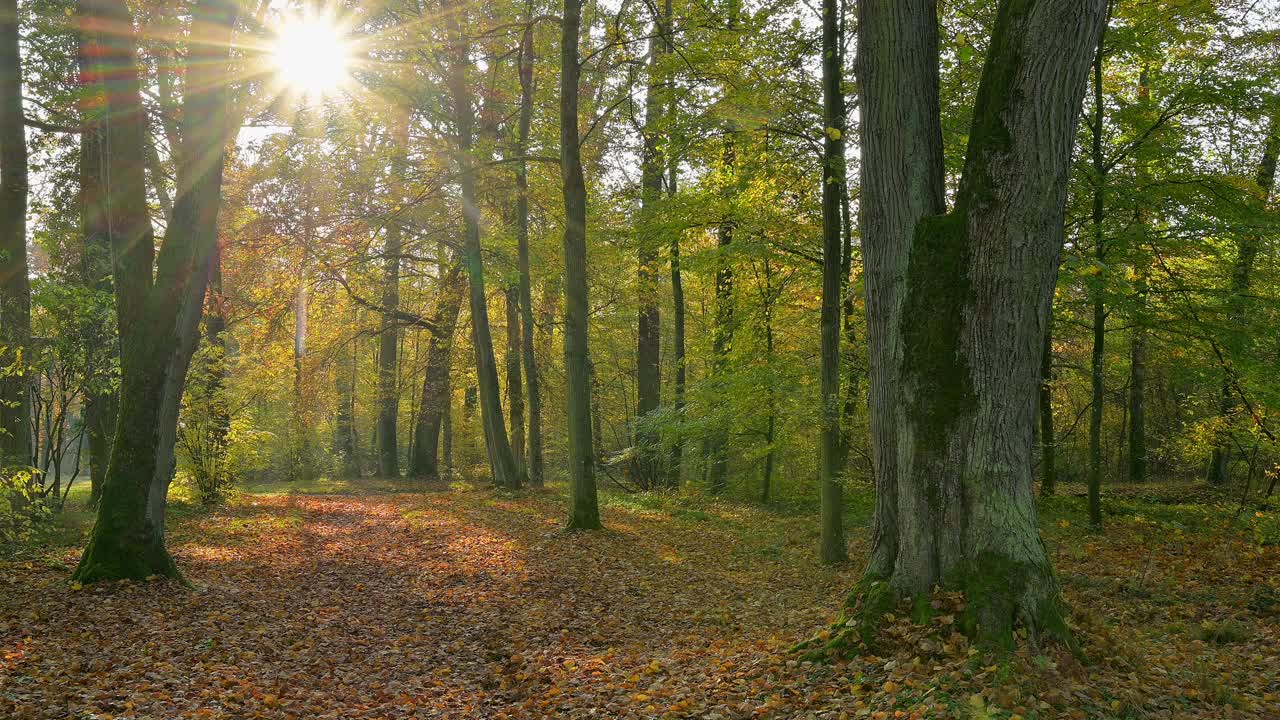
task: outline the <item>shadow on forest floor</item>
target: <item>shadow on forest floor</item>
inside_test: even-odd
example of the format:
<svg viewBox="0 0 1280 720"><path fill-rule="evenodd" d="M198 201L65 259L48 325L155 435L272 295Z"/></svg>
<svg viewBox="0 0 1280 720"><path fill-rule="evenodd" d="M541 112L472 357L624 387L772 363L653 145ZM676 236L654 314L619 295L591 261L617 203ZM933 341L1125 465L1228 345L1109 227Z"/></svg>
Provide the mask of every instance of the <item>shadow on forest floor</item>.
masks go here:
<svg viewBox="0 0 1280 720"><path fill-rule="evenodd" d="M1074 487L1042 503L1044 535L1064 584L1075 628L1094 664L1086 667L1058 650L1027 648L995 660L974 653L941 613L929 627L891 621L878 654L826 665L797 662L785 648L827 625L858 575L856 567L826 568L815 562L816 522L801 506L762 508L697 496L603 495L605 532L571 534L561 529L565 503L560 487L508 495L458 484L428 493L415 481L322 481L249 486L223 509L175 512L169 544L196 591L161 582L74 587L67 583L85 517L68 524L43 547L0 563L0 718L248 718L751 717L1167 718L1280 717L1280 550L1270 532L1273 508L1237 513L1227 497L1166 486L1109 495L1107 532L1088 532ZM853 558L863 555L871 497L865 488L851 488L848 517Z"/></svg>

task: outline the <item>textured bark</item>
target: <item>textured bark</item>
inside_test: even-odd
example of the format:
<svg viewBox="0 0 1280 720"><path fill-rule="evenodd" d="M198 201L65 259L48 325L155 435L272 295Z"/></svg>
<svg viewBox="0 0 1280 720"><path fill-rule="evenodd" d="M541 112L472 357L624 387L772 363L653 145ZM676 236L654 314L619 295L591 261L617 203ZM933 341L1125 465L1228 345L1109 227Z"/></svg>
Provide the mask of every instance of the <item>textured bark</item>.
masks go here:
<svg viewBox="0 0 1280 720"><path fill-rule="evenodd" d="M521 374L521 338L519 294L518 286L510 286L505 291L506 330L507 339L506 366L507 394L512 451L518 468L523 472L525 467L525 434L524 401Z"/></svg>
<svg viewBox="0 0 1280 720"><path fill-rule="evenodd" d="M382 296L382 324L379 337L378 408L377 445L379 477L394 478L400 476L398 439L399 391L397 365L400 334L396 314L399 310L399 286L402 249L402 233L398 219L393 219L384 230L384 274ZM402 200L403 184L408 146L408 115L403 108L395 107L392 111L392 155L389 193L393 203L398 205Z"/></svg>
<svg viewBox="0 0 1280 720"><path fill-rule="evenodd" d="M450 373L452 365L453 340L465 289L465 280L458 268L446 272L442 280L435 320L438 331L432 334L428 342L426 370L422 390L422 400L415 426L414 450L410 463L409 475L418 478L434 478L440 476L438 460L442 430L447 422L451 395ZM451 470L449 439L446 432L444 467Z"/></svg>
<svg viewBox="0 0 1280 720"><path fill-rule="evenodd" d="M863 246L870 374L869 407L876 500L868 575L890 577L898 554L898 532L922 532L917 521L899 529L899 496L898 417L904 410L898 372L903 354L901 324L908 253L917 223L923 218L944 212L942 136L939 116L937 12L934 0L865 0L859 4L858 70L860 91L861 194L859 220ZM910 505L908 511L924 519L926 509ZM908 493L903 493L902 504L907 505Z"/></svg>
<svg viewBox="0 0 1280 720"><path fill-rule="evenodd" d="M1240 239L1231 277L1231 291L1228 309L1229 340L1226 347L1231 355L1237 356L1248 349L1250 338L1235 329L1240 327L1246 312L1246 298L1252 283L1252 273L1262 241L1259 236L1247 235ZM1261 202L1265 204L1271 197L1275 187L1277 172L1277 162L1280 157L1280 113L1270 118L1262 155L1255 181L1259 189ZM1219 432L1208 468L1207 481L1215 486L1227 483L1231 441L1230 434L1226 429ZM1222 381L1219 404L1220 421L1225 427L1236 408L1235 397L1229 378Z"/></svg>
<svg viewBox="0 0 1280 720"><path fill-rule="evenodd" d="M661 326L659 304L659 257L661 220L658 211L662 199L663 181L667 165L662 134L666 131L666 112L670 104L667 85L661 76L663 56L668 52L670 9L669 3L661 15L655 16L650 44L649 75L646 95L641 166L641 219L638 236L636 388L637 392L636 418L639 423L634 439L635 451L631 469L632 476L643 489L665 487L666 464L660 456L660 439L657 432L644 424L646 416L657 411L661 401L661 379L660 360Z"/></svg>
<svg viewBox="0 0 1280 720"><path fill-rule="evenodd" d="M186 70L189 90L183 102L184 124L174 213L165 242L156 253L147 209L144 159L146 116L141 102L134 38L130 13L120 0L90 0L85 6L92 51L103 66L105 110L111 120L104 130L104 171L113 181L105 213L111 233L112 262L121 350L121 386L118 425L95 525L74 577L81 582L122 578L142 579L150 575L179 575L164 545L165 499L173 472L178 410L187 369L199 337L198 329L208 278L208 262L215 246L227 123L227 89L224 84L236 7L221 0L201 0L192 10L192 37L205 41L190 43Z"/></svg>
<svg viewBox="0 0 1280 720"><path fill-rule="evenodd" d="M561 43L560 120L560 157L565 218L563 241L565 264L564 354L565 360L569 480L569 512L568 527L576 529L595 529L601 526L598 507L591 422L591 373L588 343L589 305L588 301L586 224L587 194L580 153L579 116L579 89L581 69L579 54L581 0L564 0Z"/></svg>
<svg viewBox="0 0 1280 720"><path fill-rule="evenodd" d="M1031 473L1036 400L1045 331L1062 239L1067 171L1088 67L1101 25L1105 0L1002 0L979 87L964 168L952 211L925 218L922 208L940 207L942 190L936 107L918 108L936 97L937 10L932 2L870 0L860 5L864 180L864 240L868 271L868 304L878 308L869 321L873 354L893 352L884 336L885 320L895 312L876 291L893 284L891 271L905 263L897 313L900 353L888 374L897 376L896 392L873 403L873 422L893 434L876 436L877 472L886 453L894 454L892 496L896 517L890 526L879 506L868 583L898 596L929 592L937 585L959 589L968 597L963 627L986 643L1011 646L1015 623L1066 639L1058 587L1038 532ZM907 231L908 211L919 212L907 243L886 230ZM903 103L917 105L915 112L903 112Z"/></svg>
<svg viewBox="0 0 1280 720"><path fill-rule="evenodd" d="M519 57L519 72L521 87L521 101L519 121L516 173L517 201L517 240L519 279L519 300L521 320L521 351L527 398L528 424L528 453L527 472L531 486L540 487L544 484L544 458L543 454L541 385L535 353L535 325L532 301L530 264L528 174L526 156L529 143L533 104L533 64L534 60L533 23L529 6Z"/></svg>
<svg viewBox="0 0 1280 720"><path fill-rule="evenodd" d="M468 83L467 70L470 64L469 45L459 23L460 6L447 2L444 18L450 39L449 89L453 105L464 229L464 262L469 276L469 300L483 433L494 482L499 487L515 491L521 484L521 475L510 445L501 404L500 389L487 305L480 233L480 209L475 186L474 162L471 156L473 139L473 114L471 90Z"/></svg>
<svg viewBox="0 0 1280 720"><path fill-rule="evenodd" d="M0 473L32 466L30 399L27 374L24 365L31 338L31 305L26 243L26 220L28 197L28 163L22 95L22 71L17 0L0 0L0 366L4 371L0 378Z"/></svg>
<svg viewBox="0 0 1280 720"><path fill-rule="evenodd" d="M844 148L845 114L842 78L839 0L823 0L822 65L824 140L822 183L823 259L821 315L821 378L820 501L821 527L819 554L822 563L835 563L847 560L847 549L842 526L842 487L843 463L840 403L840 353L841 315L844 262L841 209L845 171Z"/></svg>
<svg viewBox="0 0 1280 720"><path fill-rule="evenodd" d="M1089 431L1088 506L1091 527L1100 528L1103 522L1100 497L1101 491L1102 459L1101 436L1105 400L1104 369L1107 310L1105 306L1103 270L1105 266L1107 246L1104 229L1107 168L1103 151L1102 139L1105 118L1102 89L1102 77L1104 57L1103 46L1100 40L1093 64L1093 113L1091 154L1093 166L1092 224L1097 271L1089 282L1093 317L1092 326L1091 379L1091 406Z"/></svg>

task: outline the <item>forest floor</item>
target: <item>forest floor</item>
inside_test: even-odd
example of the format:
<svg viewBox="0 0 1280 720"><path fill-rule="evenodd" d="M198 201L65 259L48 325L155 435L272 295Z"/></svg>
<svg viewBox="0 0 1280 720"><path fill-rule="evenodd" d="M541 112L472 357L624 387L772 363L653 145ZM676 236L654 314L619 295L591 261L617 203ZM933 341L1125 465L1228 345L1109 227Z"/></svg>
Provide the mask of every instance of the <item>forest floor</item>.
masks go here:
<svg viewBox="0 0 1280 720"><path fill-rule="evenodd" d="M565 499L556 489L506 497L462 486L435 489L365 481L257 488L208 513L177 507L170 527L170 548L195 589L160 581L79 587L69 582L87 514L68 514L63 532L0 561L0 718L628 718L1280 718L1280 556L1274 510L1249 508L1224 529L1236 509L1229 500L1195 488L1147 486L1111 497L1106 534L1085 531L1080 500L1069 497L1043 503L1045 533L1088 663L1057 649L1029 648L996 659L976 652L954 630L953 599L938 597L939 613L927 627L894 617L881 634L879 653L833 663L800 662L787 648L827 626L858 576L858 566L830 569L817 564L814 515L696 498L605 495L605 532L571 534L560 529ZM852 555L865 553L869 492L855 487L849 513Z"/></svg>

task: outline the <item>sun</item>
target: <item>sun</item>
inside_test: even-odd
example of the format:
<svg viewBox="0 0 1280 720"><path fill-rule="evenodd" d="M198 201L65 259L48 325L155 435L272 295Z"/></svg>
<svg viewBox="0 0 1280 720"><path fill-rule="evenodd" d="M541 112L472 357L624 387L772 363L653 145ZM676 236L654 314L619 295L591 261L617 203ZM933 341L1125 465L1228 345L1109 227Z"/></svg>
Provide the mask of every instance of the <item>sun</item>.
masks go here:
<svg viewBox="0 0 1280 720"><path fill-rule="evenodd" d="M299 15L288 19L278 27L270 54L273 66L284 89L305 96L322 96L338 92L350 80L351 54L350 43L343 30L333 19L321 16Z"/></svg>

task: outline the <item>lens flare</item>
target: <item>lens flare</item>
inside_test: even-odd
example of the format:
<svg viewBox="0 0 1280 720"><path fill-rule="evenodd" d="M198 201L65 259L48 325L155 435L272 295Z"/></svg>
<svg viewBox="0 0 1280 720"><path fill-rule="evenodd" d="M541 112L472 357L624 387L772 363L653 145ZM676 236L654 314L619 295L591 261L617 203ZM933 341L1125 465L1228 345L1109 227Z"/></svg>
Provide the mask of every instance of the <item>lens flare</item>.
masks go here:
<svg viewBox="0 0 1280 720"><path fill-rule="evenodd" d="M271 51L272 64L285 90L306 96L318 96L336 93L350 79L351 47L341 29L330 19L321 17L299 16L288 20L279 27Z"/></svg>

